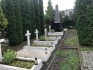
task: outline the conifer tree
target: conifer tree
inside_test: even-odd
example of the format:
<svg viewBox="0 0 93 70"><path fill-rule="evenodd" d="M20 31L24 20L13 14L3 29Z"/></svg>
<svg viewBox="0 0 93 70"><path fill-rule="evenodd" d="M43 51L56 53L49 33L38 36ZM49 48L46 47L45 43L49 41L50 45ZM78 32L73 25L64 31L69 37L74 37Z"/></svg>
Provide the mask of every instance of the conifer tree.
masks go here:
<svg viewBox="0 0 93 70"><path fill-rule="evenodd" d="M26 40L25 35L26 31L29 30L30 30L31 33L31 21L30 16L32 16L28 14L30 14L30 10L29 1L27 0L20 0L21 10L22 20L23 30L23 34L24 40Z"/></svg>
<svg viewBox="0 0 93 70"><path fill-rule="evenodd" d="M15 18L16 28L16 32L18 39L16 42L19 44L23 41L23 33L22 20L21 11L20 13L21 9L20 4L20 0L13 0L14 8L15 14Z"/></svg>
<svg viewBox="0 0 93 70"><path fill-rule="evenodd" d="M40 32L40 28L39 25L40 27L39 16L39 0L33 0L34 10L33 8L34 12L34 16L35 20L33 21L35 21L36 29L38 29Z"/></svg>
<svg viewBox="0 0 93 70"><path fill-rule="evenodd" d="M32 35L31 33L32 38L36 37L35 36L35 31L36 27L35 18L34 5L33 0L29 0L30 11L30 15L31 25L32 32L31 30Z"/></svg>
<svg viewBox="0 0 93 70"><path fill-rule="evenodd" d="M10 45L17 45L18 38L16 32L16 25L15 16L14 5L12 0L5 0L5 5L4 3L5 11L5 15L8 20L7 34L7 36L9 40Z"/></svg>
<svg viewBox="0 0 93 70"><path fill-rule="evenodd" d="M88 41L90 45L93 45L93 1L91 4L87 9L86 16L88 24L87 25L88 31L88 35L89 41Z"/></svg>
<svg viewBox="0 0 93 70"><path fill-rule="evenodd" d="M40 28L41 34L45 33L44 32L44 18L43 5L43 0L39 0L39 16Z"/></svg>
<svg viewBox="0 0 93 70"><path fill-rule="evenodd" d="M88 6L91 4L91 0L76 0L75 13L76 19L76 23L77 27L76 25L77 31L79 42L81 45L90 45L90 39L89 35L90 31L89 22L87 20L86 14Z"/></svg>

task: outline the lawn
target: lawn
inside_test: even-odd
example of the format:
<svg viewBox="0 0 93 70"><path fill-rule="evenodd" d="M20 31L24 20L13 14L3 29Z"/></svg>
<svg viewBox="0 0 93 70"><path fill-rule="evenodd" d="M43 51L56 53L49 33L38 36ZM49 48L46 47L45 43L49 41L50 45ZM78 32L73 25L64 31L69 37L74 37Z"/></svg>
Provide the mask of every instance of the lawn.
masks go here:
<svg viewBox="0 0 93 70"><path fill-rule="evenodd" d="M9 65L22 68L31 69L32 67L35 63L32 61L24 61L20 60L16 60L10 63L12 64Z"/></svg>
<svg viewBox="0 0 93 70"><path fill-rule="evenodd" d="M63 60L60 62L60 70L78 70L79 68L79 60L78 51L76 50L67 49L63 50L59 51L61 50L57 50L57 56L60 57L61 56Z"/></svg>
<svg viewBox="0 0 93 70"><path fill-rule="evenodd" d="M75 29L70 29L68 32L67 38L65 39L64 44L65 46L72 47L78 47L79 46L80 51L93 51L93 47L87 46L80 46L78 41L78 37Z"/></svg>
<svg viewBox="0 0 93 70"><path fill-rule="evenodd" d="M64 42L64 45L70 47L78 47L79 45L78 41L77 34L75 29L72 29L68 31L67 37Z"/></svg>

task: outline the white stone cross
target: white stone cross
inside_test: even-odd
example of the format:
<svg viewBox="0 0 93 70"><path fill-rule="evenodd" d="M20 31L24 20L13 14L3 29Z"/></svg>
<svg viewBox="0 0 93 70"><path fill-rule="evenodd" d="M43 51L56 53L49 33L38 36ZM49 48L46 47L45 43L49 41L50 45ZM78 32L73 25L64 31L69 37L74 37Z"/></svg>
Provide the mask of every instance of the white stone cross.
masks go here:
<svg viewBox="0 0 93 70"><path fill-rule="evenodd" d="M0 62L2 62L2 52L1 47L1 43L5 41L4 39L0 39Z"/></svg>
<svg viewBox="0 0 93 70"><path fill-rule="evenodd" d="M51 25L49 25L49 32L51 32Z"/></svg>
<svg viewBox="0 0 93 70"><path fill-rule="evenodd" d="M39 32L37 28L35 32L36 34L36 39L38 42L38 34Z"/></svg>
<svg viewBox="0 0 93 70"><path fill-rule="evenodd" d="M30 34L29 30L26 31L28 32L24 35L27 36L27 46L30 47L30 38L31 32Z"/></svg>
<svg viewBox="0 0 93 70"><path fill-rule="evenodd" d="M45 30L45 40L47 37L47 29L45 28L44 32Z"/></svg>

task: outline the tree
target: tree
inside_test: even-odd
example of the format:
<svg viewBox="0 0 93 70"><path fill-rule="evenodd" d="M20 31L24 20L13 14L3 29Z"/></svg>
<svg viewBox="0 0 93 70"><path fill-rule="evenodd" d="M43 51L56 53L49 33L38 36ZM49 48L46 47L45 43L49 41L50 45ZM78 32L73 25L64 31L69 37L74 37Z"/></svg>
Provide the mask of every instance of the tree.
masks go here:
<svg viewBox="0 0 93 70"><path fill-rule="evenodd" d="M7 27L8 23L7 19L5 18L2 10L0 6L0 31L2 31Z"/></svg>
<svg viewBox="0 0 93 70"><path fill-rule="evenodd" d="M20 0L13 0L14 8L15 13L15 17L16 29L16 33L18 38L19 39L15 42L19 44L22 42L23 42L23 33L22 20L21 11L20 13L21 9L20 4Z"/></svg>
<svg viewBox="0 0 93 70"><path fill-rule="evenodd" d="M41 32L39 33L42 34L44 33L44 18L43 5L43 0L39 0L39 17L40 29Z"/></svg>
<svg viewBox="0 0 93 70"><path fill-rule="evenodd" d="M87 22L87 18L86 15L87 9L91 3L91 0L76 0L75 13L76 23L77 27L76 25L78 37L80 45L90 45L90 41L91 41L90 37L89 33L90 35L90 28L88 20Z"/></svg>
<svg viewBox="0 0 93 70"><path fill-rule="evenodd" d="M39 29L40 32L40 28L39 25L40 27L39 15L39 0L33 0L34 10L34 16L35 20L33 21L35 21L36 29Z"/></svg>
<svg viewBox="0 0 93 70"><path fill-rule="evenodd" d="M29 1L27 0L20 0L21 10L22 19L23 31L23 36L25 41L26 39L25 34L27 30L30 30L30 33L32 31L31 24L31 20L30 15L31 17L30 12L30 8Z"/></svg>
<svg viewBox="0 0 93 70"><path fill-rule="evenodd" d="M9 24L8 22L7 31L7 36L9 40L10 45L17 45L17 42L15 42L19 40L18 39L16 32L16 27L15 16L14 5L12 0L6 0L4 1L5 5L4 3L5 11L5 15L8 20Z"/></svg>
<svg viewBox="0 0 93 70"><path fill-rule="evenodd" d="M46 12L45 18L47 18L44 20L47 20L47 23L45 24L50 25L54 22L54 10L52 5L51 0L48 1L48 6Z"/></svg>
<svg viewBox="0 0 93 70"><path fill-rule="evenodd" d="M88 24L87 25L89 34L88 35L90 44L93 45L93 1L90 6L88 6L86 14Z"/></svg>

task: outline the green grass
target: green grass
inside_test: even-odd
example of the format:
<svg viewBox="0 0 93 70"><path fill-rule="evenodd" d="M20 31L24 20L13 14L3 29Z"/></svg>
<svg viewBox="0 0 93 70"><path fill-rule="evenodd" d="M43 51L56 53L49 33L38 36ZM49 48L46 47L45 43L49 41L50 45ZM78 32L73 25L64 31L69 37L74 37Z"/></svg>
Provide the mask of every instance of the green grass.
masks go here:
<svg viewBox="0 0 93 70"><path fill-rule="evenodd" d="M35 63L32 61L26 61L16 60L14 61L9 65L22 68L31 69L32 67Z"/></svg>
<svg viewBox="0 0 93 70"><path fill-rule="evenodd" d="M64 42L64 43L66 46L77 47L78 45L78 40L76 36L74 36L67 38Z"/></svg>
<svg viewBox="0 0 93 70"><path fill-rule="evenodd" d="M80 46L80 51L93 51L93 45L92 47L88 46Z"/></svg>
<svg viewBox="0 0 93 70"><path fill-rule="evenodd" d="M66 46L73 47L78 47L79 45L78 41L77 34L75 29L72 29L68 31L68 33L67 37L64 42L65 47Z"/></svg>
<svg viewBox="0 0 93 70"><path fill-rule="evenodd" d="M79 59L77 50L73 50L70 49L66 50L61 50L63 51L58 50L57 52L57 56L62 56L63 58L63 59L60 64L61 66L60 65L60 70L78 70L79 66Z"/></svg>
<svg viewBox="0 0 93 70"><path fill-rule="evenodd" d="M74 47L78 47L79 45L80 51L93 51L93 45L92 47L88 46L80 46L78 41L78 37L75 29L73 29L69 30L69 31L68 35L69 34L67 39L64 41L64 45L67 46Z"/></svg>

